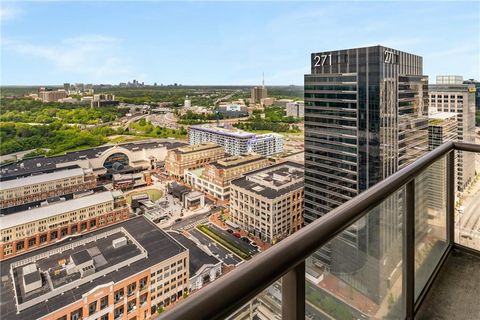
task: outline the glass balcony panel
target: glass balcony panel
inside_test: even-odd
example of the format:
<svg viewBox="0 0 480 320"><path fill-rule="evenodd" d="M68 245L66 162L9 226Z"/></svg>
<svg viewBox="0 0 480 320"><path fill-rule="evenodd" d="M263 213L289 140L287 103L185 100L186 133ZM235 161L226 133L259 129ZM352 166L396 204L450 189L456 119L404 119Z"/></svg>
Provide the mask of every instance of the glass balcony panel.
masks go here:
<svg viewBox="0 0 480 320"><path fill-rule="evenodd" d="M280 320L282 319L282 305L281 280L279 280L263 291L243 306L226 318L226 320L244 320L257 319Z"/></svg>
<svg viewBox="0 0 480 320"><path fill-rule="evenodd" d="M462 160L464 164L464 168L462 169L461 176L457 178L458 183L461 184L459 188L460 192L457 193L455 209L455 241L459 244L480 251L480 175L475 174L480 170L475 168L480 165L480 154L476 154L468 152L462 152Z"/></svg>
<svg viewBox="0 0 480 320"><path fill-rule="evenodd" d="M403 226L405 214L405 188L403 187L367 213L360 219L324 246L306 261L306 319L403 319L405 312L402 302L403 290L403 280L402 270L404 231Z"/></svg>
<svg viewBox="0 0 480 320"><path fill-rule="evenodd" d="M417 299L448 246L447 241L446 217L447 199L447 176L446 157L442 157L421 173L415 180L415 299Z"/></svg>

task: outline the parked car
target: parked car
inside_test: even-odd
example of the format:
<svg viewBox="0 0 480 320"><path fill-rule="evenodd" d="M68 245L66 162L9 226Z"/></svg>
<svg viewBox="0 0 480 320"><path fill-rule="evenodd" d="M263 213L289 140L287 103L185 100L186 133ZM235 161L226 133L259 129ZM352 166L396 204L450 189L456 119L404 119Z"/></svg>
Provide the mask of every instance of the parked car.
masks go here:
<svg viewBox="0 0 480 320"><path fill-rule="evenodd" d="M250 244L251 243L250 239L249 239L246 237L241 237L241 241L242 240L245 242Z"/></svg>
<svg viewBox="0 0 480 320"><path fill-rule="evenodd" d="M233 230L231 229L227 229L227 232L232 234L233 232Z"/></svg>
<svg viewBox="0 0 480 320"><path fill-rule="evenodd" d="M182 218L179 218L175 219L175 222L179 222L182 221Z"/></svg>
<svg viewBox="0 0 480 320"><path fill-rule="evenodd" d="M241 238L241 234L238 232L234 232L233 235L234 236L238 238Z"/></svg>

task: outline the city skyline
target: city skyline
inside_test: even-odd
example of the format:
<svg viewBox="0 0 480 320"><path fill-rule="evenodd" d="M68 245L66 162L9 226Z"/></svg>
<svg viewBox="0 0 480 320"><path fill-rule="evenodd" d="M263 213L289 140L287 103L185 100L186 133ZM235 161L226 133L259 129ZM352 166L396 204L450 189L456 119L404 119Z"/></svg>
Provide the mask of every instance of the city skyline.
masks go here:
<svg viewBox="0 0 480 320"><path fill-rule="evenodd" d="M480 6L476 2L376 3L332 3L266 2L251 4L240 3L182 2L178 3L146 2L139 6L126 2L74 3L23 2L17 3L6 1L1 4L1 39L2 85L59 85L65 82L105 83L116 84L136 79L141 82L162 84L179 83L185 85L260 85L264 71L266 85L302 85L303 75L309 73L308 56L310 52L376 45L398 48L424 57L424 72L433 84L436 74L458 74L466 78L480 78L479 49L471 39L478 39L479 29L468 30L468 26L478 25L480 19L475 8Z"/></svg>

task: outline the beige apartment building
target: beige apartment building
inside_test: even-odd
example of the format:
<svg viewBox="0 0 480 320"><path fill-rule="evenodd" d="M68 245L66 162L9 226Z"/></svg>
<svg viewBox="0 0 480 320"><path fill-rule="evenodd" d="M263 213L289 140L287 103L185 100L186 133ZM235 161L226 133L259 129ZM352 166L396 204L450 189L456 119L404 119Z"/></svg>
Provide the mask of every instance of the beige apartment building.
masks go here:
<svg viewBox="0 0 480 320"><path fill-rule="evenodd" d="M62 99L67 98L67 92L63 89L59 89L61 90L43 90L39 91L38 95L39 99L40 99L45 102L50 102L57 101Z"/></svg>
<svg viewBox="0 0 480 320"><path fill-rule="evenodd" d="M242 229L247 231L266 242L274 244L297 231L303 226L304 175L304 169L302 165L294 162L283 162L270 167L251 172L242 177L231 182L230 201L230 213L231 221Z"/></svg>
<svg viewBox="0 0 480 320"><path fill-rule="evenodd" d="M185 170L197 169L203 167L210 162L223 158L225 156L223 147L213 143L201 143L203 144L190 145L177 148L168 151L165 160L165 169L168 174L178 179L183 179Z"/></svg>
<svg viewBox="0 0 480 320"><path fill-rule="evenodd" d="M90 190L96 186L96 176L92 169L74 168L73 169L61 170L35 175L26 176L3 181L0 182L0 208L4 208L42 200L53 197L60 196L80 191Z"/></svg>
<svg viewBox="0 0 480 320"><path fill-rule="evenodd" d="M60 200L50 203L46 202L38 207L23 211L6 213L0 217L0 260L14 256L60 240L71 235L76 235L130 218L130 211L122 192L118 191L105 191L107 192L92 193L65 201Z"/></svg>
<svg viewBox="0 0 480 320"><path fill-rule="evenodd" d="M156 314L158 307L166 307L179 300L189 289L189 251L169 235L143 217L136 217L68 241L62 242L7 260L1 265L2 283L2 301L11 301L11 304L2 303L0 311L4 319L15 320L40 319L62 320L99 319L103 320L124 319L133 319L140 320L149 319ZM44 282L40 279L51 279Z"/></svg>
<svg viewBox="0 0 480 320"><path fill-rule="evenodd" d="M201 168L193 170L187 170L185 173L185 181L195 189L205 192L218 199L223 200L228 199L230 192L230 183L233 179L237 178L246 173L266 167L271 163L263 156L256 154L249 154L247 155L243 155L227 157L208 164Z"/></svg>

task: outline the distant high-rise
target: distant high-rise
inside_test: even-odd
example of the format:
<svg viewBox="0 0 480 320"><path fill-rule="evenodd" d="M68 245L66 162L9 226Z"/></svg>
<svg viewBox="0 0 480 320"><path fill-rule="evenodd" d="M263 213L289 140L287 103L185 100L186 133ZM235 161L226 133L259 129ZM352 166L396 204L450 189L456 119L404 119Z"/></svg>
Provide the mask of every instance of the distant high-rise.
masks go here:
<svg viewBox="0 0 480 320"><path fill-rule="evenodd" d="M311 74L305 75L304 99L305 105L305 224L310 223L412 162L428 150L428 78L423 75L422 57L381 46L321 52L311 54ZM332 272L375 300L383 299L387 288L379 279L386 279L401 259L401 255L384 259L389 249L400 241L399 226L403 221L399 201L392 199L383 215L386 221L379 221L379 214L370 215L343 236L318 253L318 258Z"/></svg>
<svg viewBox="0 0 480 320"><path fill-rule="evenodd" d="M262 99L268 98L267 97L267 90L265 86L264 79L264 77L262 77L262 86L257 86L251 89L251 102L254 103L261 103Z"/></svg>
<svg viewBox="0 0 480 320"><path fill-rule="evenodd" d="M439 112L453 112L457 114L457 139L464 142L475 143L475 93L476 89L475 84L462 84L460 81L460 84L438 84L429 86L429 105L431 110L435 110ZM474 153L458 151L457 189L462 192L466 186L475 175L475 157Z"/></svg>
<svg viewBox="0 0 480 320"><path fill-rule="evenodd" d="M185 98L184 105L185 108L190 108L191 106L191 101L188 96L188 94Z"/></svg>

